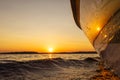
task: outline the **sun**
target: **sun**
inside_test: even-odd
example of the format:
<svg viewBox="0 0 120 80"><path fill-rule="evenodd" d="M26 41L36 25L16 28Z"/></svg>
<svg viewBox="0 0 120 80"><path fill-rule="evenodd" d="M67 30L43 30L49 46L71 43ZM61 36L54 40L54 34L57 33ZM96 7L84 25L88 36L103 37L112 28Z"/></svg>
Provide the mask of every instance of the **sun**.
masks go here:
<svg viewBox="0 0 120 80"><path fill-rule="evenodd" d="M51 47L52 48L48 48L49 53L50 52L53 52L53 48Z"/></svg>

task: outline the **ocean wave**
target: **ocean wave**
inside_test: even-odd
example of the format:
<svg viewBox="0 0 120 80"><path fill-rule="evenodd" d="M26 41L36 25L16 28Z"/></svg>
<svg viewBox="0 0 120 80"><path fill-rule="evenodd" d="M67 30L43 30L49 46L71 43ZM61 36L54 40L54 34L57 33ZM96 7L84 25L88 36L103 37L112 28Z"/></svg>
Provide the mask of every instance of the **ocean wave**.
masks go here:
<svg viewBox="0 0 120 80"><path fill-rule="evenodd" d="M27 67L32 66L32 67L47 68L51 68L61 66L59 67L74 66L72 67L77 66L82 66L86 64L87 63L95 63L99 61L99 58L89 58L89 57L83 60L71 59L66 59L58 58L48 59L36 60L26 61L22 61L8 60L1 60L0 63L0 68L3 66L7 68L10 68L11 64L13 66L19 67L17 68L27 65ZM21 66L18 66L19 65Z"/></svg>
<svg viewBox="0 0 120 80"><path fill-rule="evenodd" d="M86 67L92 67L92 65L94 65L98 63L98 59L96 58L87 58L83 60L67 59L58 58L55 58L51 59L47 59L39 60L23 61L6 60L1 61L3 60L1 60L0 67L0 80L32 80L30 79L25 79L25 75L31 74L35 74L37 73L41 74L45 73L46 70L46 74L48 71L55 71L62 70L66 68L75 67L73 68ZM36 78L35 80L37 80Z"/></svg>

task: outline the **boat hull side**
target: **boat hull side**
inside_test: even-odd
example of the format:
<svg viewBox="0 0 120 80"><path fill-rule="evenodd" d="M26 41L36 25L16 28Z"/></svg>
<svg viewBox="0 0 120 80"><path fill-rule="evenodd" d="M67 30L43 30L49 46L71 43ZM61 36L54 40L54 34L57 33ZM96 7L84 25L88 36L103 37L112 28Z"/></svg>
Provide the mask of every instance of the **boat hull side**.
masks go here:
<svg viewBox="0 0 120 80"><path fill-rule="evenodd" d="M101 31L94 42L94 46L98 52L99 52L102 59L102 60L107 68L109 68L113 69L114 73L115 73L120 76L120 10L118 10L111 18Z"/></svg>

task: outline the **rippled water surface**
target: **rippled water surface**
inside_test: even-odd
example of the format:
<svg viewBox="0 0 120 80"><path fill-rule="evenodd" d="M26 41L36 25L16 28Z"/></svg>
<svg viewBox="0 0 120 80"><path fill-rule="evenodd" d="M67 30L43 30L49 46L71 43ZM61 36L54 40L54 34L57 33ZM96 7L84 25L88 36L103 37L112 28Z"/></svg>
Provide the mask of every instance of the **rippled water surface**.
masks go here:
<svg viewBox="0 0 120 80"><path fill-rule="evenodd" d="M35 60L45 59L52 58L57 58L70 59L83 59L89 57L97 57L100 55L96 54L0 54L0 60L11 60L22 61Z"/></svg>
<svg viewBox="0 0 120 80"><path fill-rule="evenodd" d="M96 74L96 69L98 68L98 64L99 60L98 54L0 54L0 80L90 80L88 79Z"/></svg>

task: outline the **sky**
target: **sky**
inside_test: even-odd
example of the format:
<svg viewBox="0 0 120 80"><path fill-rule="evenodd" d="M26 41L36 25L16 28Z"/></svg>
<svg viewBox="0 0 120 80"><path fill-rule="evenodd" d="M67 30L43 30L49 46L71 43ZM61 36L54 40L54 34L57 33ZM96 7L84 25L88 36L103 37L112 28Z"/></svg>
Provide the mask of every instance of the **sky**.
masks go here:
<svg viewBox="0 0 120 80"><path fill-rule="evenodd" d="M76 25L73 18L70 4L69 0L0 0L0 52L23 51L31 51L42 52L46 52L50 49L48 48L53 48L53 51L56 52L61 52L80 51L94 51L94 49L84 34Z"/></svg>

